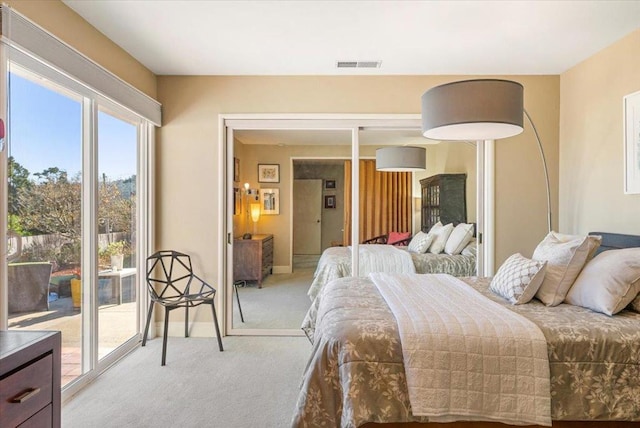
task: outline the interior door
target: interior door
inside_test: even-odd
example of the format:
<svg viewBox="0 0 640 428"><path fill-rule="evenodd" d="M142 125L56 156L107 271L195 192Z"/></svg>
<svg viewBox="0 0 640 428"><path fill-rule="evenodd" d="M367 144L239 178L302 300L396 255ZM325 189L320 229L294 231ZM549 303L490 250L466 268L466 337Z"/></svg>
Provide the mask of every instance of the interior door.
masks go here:
<svg viewBox="0 0 640 428"><path fill-rule="evenodd" d="M318 179L295 179L293 185L293 253L297 255L317 255L321 254L322 210L322 180Z"/></svg>

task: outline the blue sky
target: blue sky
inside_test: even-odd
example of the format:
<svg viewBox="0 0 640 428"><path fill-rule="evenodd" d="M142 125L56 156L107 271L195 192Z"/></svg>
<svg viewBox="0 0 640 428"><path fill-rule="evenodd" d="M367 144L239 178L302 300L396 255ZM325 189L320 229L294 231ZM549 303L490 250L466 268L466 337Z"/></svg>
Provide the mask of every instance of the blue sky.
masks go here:
<svg viewBox="0 0 640 428"><path fill-rule="evenodd" d="M32 82L22 77L12 73L10 77L10 119L8 129L10 133L10 155L32 174L54 166L66 171L71 178L81 170L81 138L82 134L81 101L73 99ZM100 179L103 172L111 179L127 178L136 173L136 127L103 112L98 113L98 157Z"/></svg>

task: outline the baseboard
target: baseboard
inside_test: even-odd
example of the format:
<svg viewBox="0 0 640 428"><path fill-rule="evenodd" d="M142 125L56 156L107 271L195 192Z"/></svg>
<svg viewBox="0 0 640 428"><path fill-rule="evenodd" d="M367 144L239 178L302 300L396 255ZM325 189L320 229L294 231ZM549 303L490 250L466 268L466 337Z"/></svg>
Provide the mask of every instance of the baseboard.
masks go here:
<svg viewBox="0 0 640 428"><path fill-rule="evenodd" d="M273 266L273 274L288 274L292 273L292 266L288 265L286 266Z"/></svg>

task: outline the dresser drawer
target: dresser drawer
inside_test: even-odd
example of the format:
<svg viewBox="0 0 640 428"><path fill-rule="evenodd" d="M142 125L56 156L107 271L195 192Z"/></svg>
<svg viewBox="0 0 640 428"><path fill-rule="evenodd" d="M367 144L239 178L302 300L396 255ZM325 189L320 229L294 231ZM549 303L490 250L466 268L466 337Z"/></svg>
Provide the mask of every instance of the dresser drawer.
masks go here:
<svg viewBox="0 0 640 428"><path fill-rule="evenodd" d="M18 428L41 428L50 426L51 424L53 413L53 406L54 405L50 404L44 408L34 415L18 426Z"/></svg>
<svg viewBox="0 0 640 428"><path fill-rule="evenodd" d="M52 402L53 356L49 354L44 357L11 374L0 381L0 426L5 427L17 426L31 417Z"/></svg>
<svg viewBox="0 0 640 428"><path fill-rule="evenodd" d="M264 263L273 259L273 248L272 246L269 248L263 248L262 254L262 258L263 262Z"/></svg>
<svg viewBox="0 0 640 428"><path fill-rule="evenodd" d="M273 238L269 238L264 241L263 242L263 252L273 253Z"/></svg>

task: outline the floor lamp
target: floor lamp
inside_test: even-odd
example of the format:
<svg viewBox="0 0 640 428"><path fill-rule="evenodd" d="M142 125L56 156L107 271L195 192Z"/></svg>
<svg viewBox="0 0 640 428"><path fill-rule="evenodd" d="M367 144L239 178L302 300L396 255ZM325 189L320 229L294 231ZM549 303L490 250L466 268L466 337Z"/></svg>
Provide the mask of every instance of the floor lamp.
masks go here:
<svg viewBox="0 0 640 428"><path fill-rule="evenodd" d="M493 140L510 137L519 134L523 131L524 116L526 116L533 129L543 164L546 185L548 230L552 231L550 188L546 158L536 127L523 106L523 85L514 81L495 79L476 79L447 83L428 90L422 95L422 130L425 137L430 139L459 141L478 140Z"/></svg>

